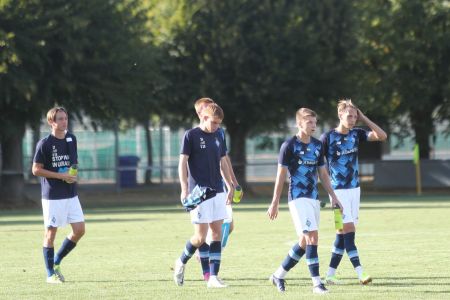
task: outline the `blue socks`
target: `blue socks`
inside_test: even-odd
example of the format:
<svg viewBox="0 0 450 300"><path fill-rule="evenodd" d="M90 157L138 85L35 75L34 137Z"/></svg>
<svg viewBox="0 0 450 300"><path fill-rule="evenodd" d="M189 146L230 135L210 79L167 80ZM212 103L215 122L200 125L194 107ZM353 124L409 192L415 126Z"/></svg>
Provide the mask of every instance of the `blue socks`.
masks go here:
<svg viewBox="0 0 450 300"><path fill-rule="evenodd" d="M210 273L209 258L210 247L207 243L203 243L198 249L199 251L199 255L203 273L203 275Z"/></svg>
<svg viewBox="0 0 450 300"><path fill-rule="evenodd" d="M319 275L319 260L317 250L318 246L316 245L307 245L306 248L306 261L312 278L313 277L318 277Z"/></svg>
<svg viewBox="0 0 450 300"><path fill-rule="evenodd" d="M220 268L221 258L221 251L222 247L221 245L221 241L212 241L210 245L209 255L210 263L210 275L213 276L217 276L218 273Z"/></svg>
<svg viewBox="0 0 450 300"><path fill-rule="evenodd" d="M193 246L190 241L187 241L185 248L180 258L180 259L183 264L186 264L189 259L190 259L197 249L197 247Z"/></svg>
<svg viewBox="0 0 450 300"><path fill-rule="evenodd" d="M59 265L60 264L62 259L72 250L75 248L76 244L76 243L67 238L65 238L60 249L55 257L54 262L55 265Z"/></svg>
<svg viewBox="0 0 450 300"><path fill-rule="evenodd" d="M332 250L331 260L329 266L331 268L337 269L338 266L342 258L345 251L344 240L344 234L336 234L336 239L334 243L334 246Z"/></svg>
<svg viewBox="0 0 450 300"><path fill-rule="evenodd" d="M54 273L54 248L43 247L43 252L44 260L48 277L52 276Z"/></svg>
<svg viewBox="0 0 450 300"><path fill-rule="evenodd" d="M285 271L288 271L294 267L305 253L305 251L303 248L302 249L298 243L296 243L289 252L285 259L282 263L282 266Z"/></svg>
<svg viewBox="0 0 450 300"><path fill-rule="evenodd" d="M345 234L344 235L344 242L345 248L352 264L354 268L355 268L361 265L359 259L359 257L357 249L355 243L355 232L350 232Z"/></svg>

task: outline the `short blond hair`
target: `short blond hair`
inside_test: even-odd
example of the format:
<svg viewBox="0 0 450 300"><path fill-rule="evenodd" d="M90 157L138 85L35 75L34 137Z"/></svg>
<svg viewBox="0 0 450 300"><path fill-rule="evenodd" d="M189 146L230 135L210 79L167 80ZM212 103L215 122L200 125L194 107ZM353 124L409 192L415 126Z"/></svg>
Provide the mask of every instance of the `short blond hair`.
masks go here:
<svg viewBox="0 0 450 300"><path fill-rule="evenodd" d="M221 120L225 119L224 118L224 113L221 107L216 103L210 103L202 112L203 115L205 116L216 117Z"/></svg>
<svg viewBox="0 0 450 300"><path fill-rule="evenodd" d="M62 111L68 116L67 110L63 107L55 107L51 109L47 112L47 119L48 123L55 122L56 120L56 114L61 111Z"/></svg>
<svg viewBox="0 0 450 300"><path fill-rule="evenodd" d="M301 108L297 110L296 115L296 122L298 123L305 118L310 116L311 117L317 117L317 113L314 111L310 109L306 108Z"/></svg>
<svg viewBox="0 0 450 300"><path fill-rule="evenodd" d="M200 108L205 104L210 104L215 103L211 98L207 98L206 97L196 100L196 101L194 105L195 110L199 115L201 112Z"/></svg>
<svg viewBox="0 0 450 300"><path fill-rule="evenodd" d="M352 108L356 110L358 110L358 108L353 104L351 99L340 99L338 102L337 109L338 113L342 113L346 111L348 108Z"/></svg>

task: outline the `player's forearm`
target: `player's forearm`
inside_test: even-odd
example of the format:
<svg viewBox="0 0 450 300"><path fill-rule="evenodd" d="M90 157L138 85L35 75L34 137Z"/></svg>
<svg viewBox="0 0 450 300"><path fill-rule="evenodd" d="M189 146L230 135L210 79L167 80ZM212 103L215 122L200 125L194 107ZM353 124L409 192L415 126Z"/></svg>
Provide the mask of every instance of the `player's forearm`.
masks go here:
<svg viewBox="0 0 450 300"><path fill-rule="evenodd" d="M37 168L33 167L32 174L33 172L33 175L41 177L57 179L63 179L63 173L59 173L51 171L41 168Z"/></svg>
<svg viewBox="0 0 450 300"><path fill-rule="evenodd" d="M187 162L183 159L180 158L179 167L178 165L179 178L180 182L181 190L185 192L188 190L188 179Z"/></svg>
<svg viewBox="0 0 450 300"><path fill-rule="evenodd" d="M286 177L286 171L284 171L282 167L279 167L278 172L277 170L277 175L275 183L273 196L272 201L272 203L279 203L281 195L284 185Z"/></svg>
<svg viewBox="0 0 450 300"><path fill-rule="evenodd" d="M226 159L230 173L230 178L234 186L235 187L239 185L238 181L237 180L232 166L231 161L228 155L226 155Z"/></svg>
<svg viewBox="0 0 450 300"><path fill-rule="evenodd" d="M326 191L332 198L336 198L336 196L333 189L332 188L328 173L324 167L320 168L319 169L319 177L322 185Z"/></svg>
<svg viewBox="0 0 450 300"><path fill-rule="evenodd" d="M224 180L228 190L234 189L234 186L231 178L231 174L229 166L226 157L228 156L223 156L225 157L222 157L220 166L221 170L222 176Z"/></svg>
<svg viewBox="0 0 450 300"><path fill-rule="evenodd" d="M366 116L364 116L364 123L371 129L375 136L377 140L382 141L386 140L387 136L386 132L382 129L376 124L372 121Z"/></svg>

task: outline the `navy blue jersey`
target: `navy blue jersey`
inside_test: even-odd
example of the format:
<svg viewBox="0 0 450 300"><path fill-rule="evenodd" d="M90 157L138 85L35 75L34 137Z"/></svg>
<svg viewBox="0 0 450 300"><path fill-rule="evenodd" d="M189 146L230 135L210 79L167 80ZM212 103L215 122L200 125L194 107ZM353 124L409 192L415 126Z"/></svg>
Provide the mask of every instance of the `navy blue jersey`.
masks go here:
<svg viewBox="0 0 450 300"><path fill-rule="evenodd" d="M283 166L288 168L290 181L288 200L289 201L299 198L303 198L318 199L317 176L317 168L324 165L324 156L322 143L318 140L312 137L310 143L306 144L298 140L296 135L283 143L280 149L278 163Z"/></svg>
<svg viewBox="0 0 450 300"><path fill-rule="evenodd" d="M219 127L217 131L220 136L222 137L224 145L225 151L227 154L228 152L228 151L226 143L226 137L225 132L223 128Z"/></svg>
<svg viewBox="0 0 450 300"><path fill-rule="evenodd" d="M213 133L209 133L205 132L198 127L186 131L181 146L181 154L188 155L189 179L189 192L197 185L204 187L209 187L215 189L218 193L223 192L223 183L220 171L220 161L222 157L226 155L223 136L218 130Z"/></svg>
<svg viewBox="0 0 450 300"><path fill-rule="evenodd" d="M40 140L37 144L33 162L36 163L43 164L43 168L50 171L62 173L66 173L72 164L77 164L77 145L76 136L67 132L64 139L59 139L52 135L50 135ZM76 183L69 184L62 180L51 178L41 177L42 199L53 200L72 198L77 195L77 187Z"/></svg>
<svg viewBox="0 0 450 300"><path fill-rule="evenodd" d="M352 128L347 135L339 133L334 129L322 134L321 139L324 146L326 158L332 186L335 189L347 189L359 187L359 183L358 150L358 146L361 141L367 141L368 133L366 130L359 128Z"/></svg>

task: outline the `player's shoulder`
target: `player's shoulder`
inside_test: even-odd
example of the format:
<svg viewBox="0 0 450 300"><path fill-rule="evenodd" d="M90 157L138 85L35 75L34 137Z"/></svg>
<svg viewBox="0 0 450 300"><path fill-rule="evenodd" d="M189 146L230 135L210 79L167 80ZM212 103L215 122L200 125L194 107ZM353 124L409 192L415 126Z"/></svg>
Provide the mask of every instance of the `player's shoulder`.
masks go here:
<svg viewBox="0 0 450 300"><path fill-rule="evenodd" d="M314 137L311 137L311 143L317 146L321 147L323 145L322 141Z"/></svg>
<svg viewBox="0 0 450 300"><path fill-rule="evenodd" d="M194 127L194 128L189 129L185 131L185 136L189 136L198 135L201 131L202 130L198 127Z"/></svg>
<svg viewBox="0 0 450 300"><path fill-rule="evenodd" d="M284 148L289 147L294 145L296 141L296 136L293 136L288 138L282 143L281 148Z"/></svg>
<svg viewBox="0 0 450 300"><path fill-rule="evenodd" d="M52 139L52 135L50 134L46 136L39 140L37 144L37 147L41 147L46 145L50 143Z"/></svg>
<svg viewBox="0 0 450 300"><path fill-rule="evenodd" d="M323 133L322 133L319 139L322 141L324 141L336 131L333 129L331 129L327 131Z"/></svg>

